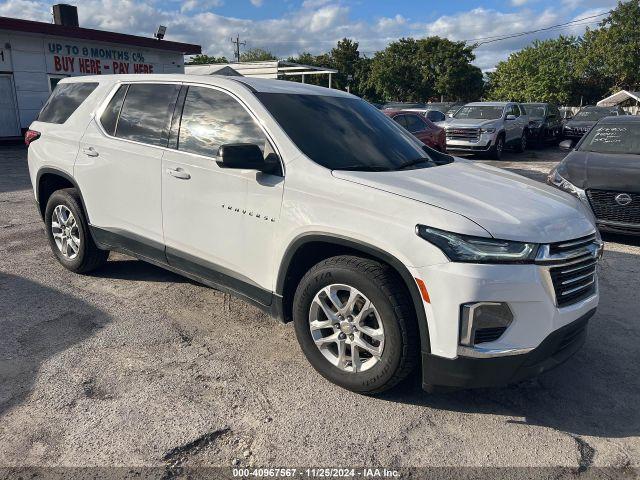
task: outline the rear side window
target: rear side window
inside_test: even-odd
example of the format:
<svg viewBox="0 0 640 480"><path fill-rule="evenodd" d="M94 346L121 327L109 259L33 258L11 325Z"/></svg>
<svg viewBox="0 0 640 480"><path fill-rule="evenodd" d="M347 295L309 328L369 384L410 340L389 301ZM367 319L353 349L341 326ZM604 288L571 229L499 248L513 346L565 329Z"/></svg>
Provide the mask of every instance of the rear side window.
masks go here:
<svg viewBox="0 0 640 480"><path fill-rule="evenodd" d="M439 122L447 120L445 116L442 112L434 110L427 111L426 118L433 122Z"/></svg>
<svg viewBox="0 0 640 480"><path fill-rule="evenodd" d="M126 85L121 85L118 90L111 100L101 116L100 121L106 132L110 135L114 135L117 123L118 117L120 113L124 99L128 86Z"/></svg>
<svg viewBox="0 0 640 480"><path fill-rule="evenodd" d="M178 150L213 157L217 156L219 147L226 144L239 143L248 143L258 145L264 153L268 143L266 136L252 117L234 98L220 91L208 88L198 87L189 87L185 100L179 132Z"/></svg>
<svg viewBox="0 0 640 480"><path fill-rule="evenodd" d="M180 85L170 84L131 84L128 89L122 107L115 132L116 137L157 146L167 146L171 117L173 113Z"/></svg>
<svg viewBox="0 0 640 480"><path fill-rule="evenodd" d="M407 121L407 128L409 132L414 133L421 131L426 129L425 123L416 115L409 115L406 117Z"/></svg>
<svg viewBox="0 0 640 480"><path fill-rule="evenodd" d="M42 122L58 124L63 124L95 89L99 83L91 82L85 83L61 83L57 85L45 105L40 112L37 120Z"/></svg>

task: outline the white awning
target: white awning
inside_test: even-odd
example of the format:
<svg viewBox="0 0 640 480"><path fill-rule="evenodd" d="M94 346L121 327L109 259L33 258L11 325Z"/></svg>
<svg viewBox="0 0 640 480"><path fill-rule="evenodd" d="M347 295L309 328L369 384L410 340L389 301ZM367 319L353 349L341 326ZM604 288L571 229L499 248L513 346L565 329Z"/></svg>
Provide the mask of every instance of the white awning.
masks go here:
<svg viewBox="0 0 640 480"><path fill-rule="evenodd" d="M635 101L640 103L640 92L634 92L622 90L602 100L597 103L598 106L613 106L618 105L629 99L635 100Z"/></svg>
<svg viewBox="0 0 640 480"><path fill-rule="evenodd" d="M218 74L219 69L225 67L229 67L242 76L251 77L276 79L297 76L301 77L303 84L306 76L313 75L328 75L328 84L331 88L332 77L338 70L327 68L300 64L278 60L273 61L251 62L240 62L228 64L196 65L185 65L185 73L197 75L213 75Z"/></svg>

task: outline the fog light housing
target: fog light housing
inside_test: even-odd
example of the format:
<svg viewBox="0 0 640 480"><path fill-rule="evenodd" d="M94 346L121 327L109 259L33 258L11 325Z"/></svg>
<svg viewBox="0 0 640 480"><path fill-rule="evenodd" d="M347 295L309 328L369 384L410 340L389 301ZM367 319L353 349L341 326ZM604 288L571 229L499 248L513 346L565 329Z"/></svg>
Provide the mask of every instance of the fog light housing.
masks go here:
<svg viewBox="0 0 640 480"><path fill-rule="evenodd" d="M507 303L499 302L476 302L462 305L460 317L460 344L471 347L477 344L494 341L501 337L504 332L512 322L514 317Z"/></svg>

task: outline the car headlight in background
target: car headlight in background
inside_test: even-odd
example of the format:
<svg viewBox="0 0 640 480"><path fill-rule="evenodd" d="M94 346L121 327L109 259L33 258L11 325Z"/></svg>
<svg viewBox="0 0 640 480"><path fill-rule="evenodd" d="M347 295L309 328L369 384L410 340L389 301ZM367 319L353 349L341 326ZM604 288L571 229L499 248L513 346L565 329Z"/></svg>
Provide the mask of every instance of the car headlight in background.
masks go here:
<svg viewBox="0 0 640 480"><path fill-rule="evenodd" d="M552 185L573 195L582 201L588 204L588 203L585 191L577 187L560 175L557 169L553 169L547 178L547 182Z"/></svg>
<svg viewBox="0 0 640 480"><path fill-rule="evenodd" d="M539 244L508 241L489 238L469 236L445 231L422 225L416 225L416 234L438 247L451 261L473 263L533 263L539 248Z"/></svg>
<svg viewBox="0 0 640 480"><path fill-rule="evenodd" d="M495 133L496 129L492 127L488 128L480 128L480 133Z"/></svg>

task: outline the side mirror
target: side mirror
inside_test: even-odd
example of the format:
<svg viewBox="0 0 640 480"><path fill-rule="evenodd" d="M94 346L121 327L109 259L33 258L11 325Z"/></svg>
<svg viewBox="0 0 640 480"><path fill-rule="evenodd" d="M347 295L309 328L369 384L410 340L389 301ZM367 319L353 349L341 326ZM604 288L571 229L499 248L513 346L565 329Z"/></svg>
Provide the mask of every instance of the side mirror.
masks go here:
<svg viewBox="0 0 640 480"><path fill-rule="evenodd" d="M516 116L512 114L508 114L506 117L506 120L509 121L515 120L517 118Z"/></svg>
<svg viewBox="0 0 640 480"><path fill-rule="evenodd" d="M574 144L573 140L568 139L561 142L559 144L560 149L570 151L568 150L573 150L574 146Z"/></svg>
<svg viewBox="0 0 640 480"><path fill-rule="evenodd" d="M280 170L280 163L277 155L271 153L265 158L260 148L254 144L242 144L227 144L220 146L218 153L219 160L217 160L217 164L222 168L246 169L262 171L261 172L274 174Z"/></svg>

